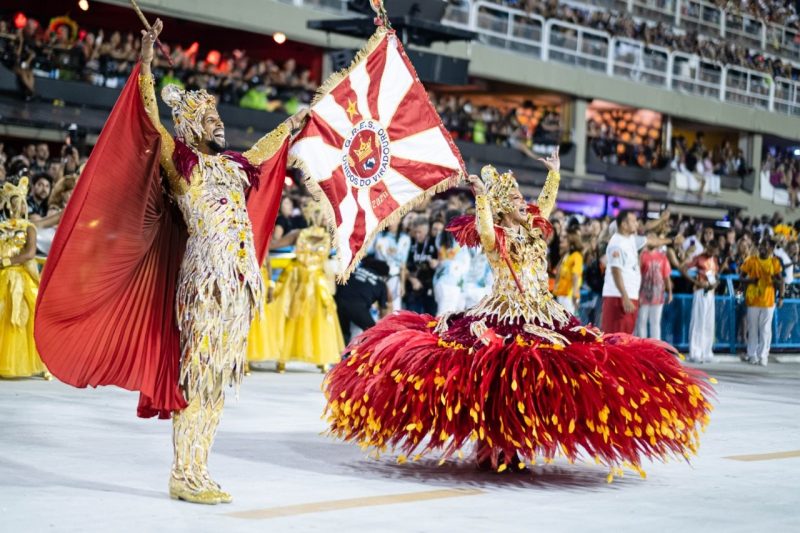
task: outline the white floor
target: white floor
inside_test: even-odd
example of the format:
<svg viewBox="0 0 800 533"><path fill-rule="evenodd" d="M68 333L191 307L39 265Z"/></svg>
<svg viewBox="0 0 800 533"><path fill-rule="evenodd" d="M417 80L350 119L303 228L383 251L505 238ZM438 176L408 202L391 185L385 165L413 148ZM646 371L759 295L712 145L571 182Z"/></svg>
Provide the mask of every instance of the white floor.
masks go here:
<svg viewBox="0 0 800 533"><path fill-rule="evenodd" d="M698 457L691 463L650 464L646 481L631 473L607 485L605 469L589 463L571 466L563 462L535 468L529 475L479 473L469 463L437 465L435 459L397 466L390 456L376 462L356 447L323 437L321 375L310 371L256 372L245 381L238 402L230 399L211 459L211 474L236 498L232 505L200 506L169 500L165 490L171 457L170 422L135 418L136 394L115 389L77 390L56 382L33 380L0 381L0 532L299 531L375 532L546 531L680 531L769 532L800 531L800 455L746 462L731 460L728 456L800 451L800 364L772 364L765 369L730 363L706 366L719 381L717 406ZM373 498L356 502L355 508L339 500ZM420 501L396 502L413 493ZM230 515L253 511L246 517Z"/></svg>

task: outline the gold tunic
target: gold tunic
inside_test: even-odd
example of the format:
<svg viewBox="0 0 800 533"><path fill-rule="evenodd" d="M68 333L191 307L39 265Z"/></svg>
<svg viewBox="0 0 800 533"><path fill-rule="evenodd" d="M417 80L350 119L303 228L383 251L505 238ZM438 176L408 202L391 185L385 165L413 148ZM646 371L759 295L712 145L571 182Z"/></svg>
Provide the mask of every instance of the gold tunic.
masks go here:
<svg viewBox="0 0 800 533"><path fill-rule="evenodd" d="M243 375L249 326L262 299L263 283L254 247L252 227L246 207L245 190L250 184L247 175L240 165L223 155L206 155L190 147L199 158L188 180L179 174L172 160L175 142L160 122L151 76L140 76L140 88L147 113L162 137L160 160L170 186L170 193L182 213L189 235L179 275L176 301L182 353L181 384L189 398L200 389L210 392L217 386L238 385ZM282 125L264 137L243 156L256 166L273 155L290 132L286 126Z"/></svg>

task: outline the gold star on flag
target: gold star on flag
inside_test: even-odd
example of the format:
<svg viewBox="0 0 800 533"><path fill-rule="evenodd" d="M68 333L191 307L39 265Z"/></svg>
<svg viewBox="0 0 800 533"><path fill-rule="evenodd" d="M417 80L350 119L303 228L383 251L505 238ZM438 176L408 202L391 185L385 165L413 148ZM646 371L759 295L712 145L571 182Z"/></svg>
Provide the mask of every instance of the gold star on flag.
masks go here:
<svg viewBox="0 0 800 533"><path fill-rule="evenodd" d="M356 107L356 102L352 101L353 100L348 99L348 103L347 112L350 120L352 121L354 116L359 114Z"/></svg>

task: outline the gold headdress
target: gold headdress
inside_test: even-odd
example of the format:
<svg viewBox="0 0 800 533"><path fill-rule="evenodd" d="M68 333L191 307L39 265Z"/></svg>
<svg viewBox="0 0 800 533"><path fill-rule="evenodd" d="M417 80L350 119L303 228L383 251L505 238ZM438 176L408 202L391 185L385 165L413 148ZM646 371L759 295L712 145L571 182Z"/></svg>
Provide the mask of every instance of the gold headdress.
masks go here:
<svg viewBox="0 0 800 533"><path fill-rule="evenodd" d="M501 174L491 165L486 165L481 170L481 178L484 184L489 201L491 206L492 212L496 215L512 211L514 207L511 202L510 196L514 189L518 189L518 184L511 171Z"/></svg>
<svg viewBox="0 0 800 533"><path fill-rule="evenodd" d="M304 217L310 225L314 226L325 227L325 218L322 204L318 201L314 200L308 200L308 202L303 206L302 211Z"/></svg>
<svg viewBox="0 0 800 533"><path fill-rule="evenodd" d="M173 84L168 84L162 89L161 96L165 103L171 108L176 136L183 139L187 144L196 145L203 137L202 119L208 110L216 107L216 101L214 97L204 90L194 91L186 91Z"/></svg>
<svg viewBox="0 0 800 533"><path fill-rule="evenodd" d="M20 199L24 204L27 198L29 182L28 177L22 177L16 186L10 182L4 183L0 197L0 207L10 210L13 209L13 203L15 199ZM27 210L26 208L23 216L27 218Z"/></svg>

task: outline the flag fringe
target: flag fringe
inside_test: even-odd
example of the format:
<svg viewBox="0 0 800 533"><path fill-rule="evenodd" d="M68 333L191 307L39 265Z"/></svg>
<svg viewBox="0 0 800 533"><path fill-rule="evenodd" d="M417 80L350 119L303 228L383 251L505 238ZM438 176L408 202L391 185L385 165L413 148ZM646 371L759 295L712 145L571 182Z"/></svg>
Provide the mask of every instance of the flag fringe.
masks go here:
<svg viewBox="0 0 800 533"><path fill-rule="evenodd" d="M369 245L377 236L381 232L387 227L401 220L404 216L435 195L450 189L457 185L463 176L463 172L459 171L454 174L421 193L417 198L402 205L391 214L381 221L371 232L367 234L361 246L352 259L349 266L341 273L337 273L336 280L339 284L344 284L366 254Z"/></svg>
<svg viewBox="0 0 800 533"><path fill-rule="evenodd" d="M288 166L296 168L303 174L303 184L311 195L322 207L325 226L330 235L332 244L332 248L338 250L339 241L334 208L329 199L322 189L318 182L313 180L305 162L297 156L290 153L288 159ZM337 256L337 262L339 261Z"/></svg>
<svg viewBox="0 0 800 533"><path fill-rule="evenodd" d="M317 90L311 104L312 108L323 98L336 88L344 79L350 75L354 68L378 47L383 39L388 35L394 33L394 30L389 30L382 26L379 26L363 47L355 55L349 66L330 75L325 81Z"/></svg>

